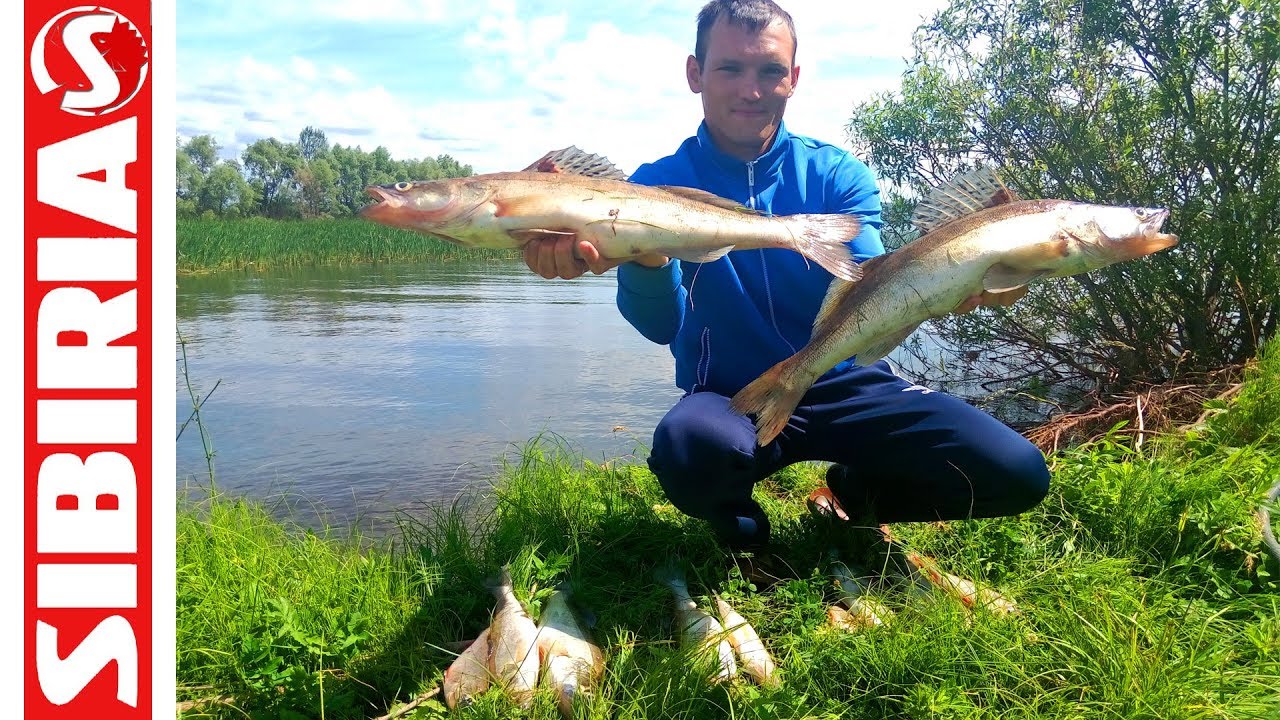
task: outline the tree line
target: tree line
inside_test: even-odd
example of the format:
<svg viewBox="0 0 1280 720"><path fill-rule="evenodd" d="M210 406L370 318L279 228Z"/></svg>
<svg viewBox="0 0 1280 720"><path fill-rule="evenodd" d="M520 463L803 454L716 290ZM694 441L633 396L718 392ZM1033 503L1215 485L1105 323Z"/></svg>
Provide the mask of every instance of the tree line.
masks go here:
<svg viewBox="0 0 1280 720"><path fill-rule="evenodd" d="M220 159L221 148L211 135L199 135L184 141L178 138L176 196L178 217L235 217L306 218L351 216L370 201L364 187L409 179L422 180L468 176L474 171L446 154L424 159L394 160L384 146L371 151L329 143L323 131L309 125L300 132L297 142L283 142L275 138L259 139L245 148L238 159Z"/></svg>
<svg viewBox="0 0 1280 720"><path fill-rule="evenodd" d="M1165 228L1182 239L1177 249L1066 280L1034 285L1029 295L1009 309L940 319L934 329L966 353L981 347L983 363L968 376L1017 391L1085 386L1103 394L1145 382L1161 382L1251 359L1280 324L1280 0L956 0L916 31L914 60L899 89L858 105L848 126L856 154L868 160L881 178L906 190L886 204L886 239L911 240L910 209L933 185L977 165L994 165L1023 196L1170 209Z"/></svg>

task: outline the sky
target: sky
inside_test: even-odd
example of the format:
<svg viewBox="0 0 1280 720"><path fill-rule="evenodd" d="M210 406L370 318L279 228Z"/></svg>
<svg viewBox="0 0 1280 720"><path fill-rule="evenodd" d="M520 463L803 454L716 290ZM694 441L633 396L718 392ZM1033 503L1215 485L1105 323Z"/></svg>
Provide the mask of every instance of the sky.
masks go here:
<svg viewBox="0 0 1280 720"><path fill-rule="evenodd" d="M384 145L396 160L449 154L479 173L521 169L548 151L571 145L607 156L625 171L674 151L701 121L700 97L689 91L683 67L693 47L699 0L524 2L517 0L273 0L183 0L177 14L177 132L181 140L208 133L222 146L223 157L236 157L247 144L266 136L294 142L307 124L323 129L330 142L370 150ZM846 3L860 11L839 10L828 0L793 0L780 3L793 17L798 37L799 83L785 115L790 131L848 147L845 127L854 106L877 93L896 89L910 56L913 29L947 3L937 0Z"/></svg>

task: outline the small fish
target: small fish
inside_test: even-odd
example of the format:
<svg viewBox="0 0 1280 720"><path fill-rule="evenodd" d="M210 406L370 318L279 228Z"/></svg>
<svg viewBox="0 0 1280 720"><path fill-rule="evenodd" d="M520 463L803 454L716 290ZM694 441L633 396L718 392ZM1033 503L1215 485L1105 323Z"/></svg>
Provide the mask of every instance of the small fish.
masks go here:
<svg viewBox="0 0 1280 720"><path fill-rule="evenodd" d="M446 671L443 680L443 694L446 705L452 710L471 704L473 697L487 690L490 681L488 663L490 650L489 639L489 629L485 629L475 640L457 656Z"/></svg>
<svg viewBox="0 0 1280 720"><path fill-rule="evenodd" d="M548 601L541 614L538 630L537 648L542 659L544 678L548 678L557 700L557 706L564 717L571 719L573 703L578 696L588 694L599 682L604 670L603 654L573 611L569 603L571 595L568 585L561 585Z"/></svg>
<svg viewBox="0 0 1280 720"><path fill-rule="evenodd" d="M604 259L624 260L655 253L691 262L710 262L735 249L778 248L798 251L838 277L852 280L861 276L848 244L862 230L859 218L849 214L803 214L768 217L738 203L698 189L672 186L650 187L626 181L608 161L577 162L572 147L547 156L524 171L371 186L365 191L378 201L361 210L361 217L386 225L416 231L470 247L516 249L535 239L548 239L571 234L594 245Z"/></svg>
<svg viewBox="0 0 1280 720"><path fill-rule="evenodd" d="M728 633L728 640L737 655L737 659L744 672L761 686L775 689L781 686L781 680L773 660L754 628L722 598L715 596L720 621Z"/></svg>
<svg viewBox="0 0 1280 720"><path fill-rule="evenodd" d="M499 580L492 589L497 599L494 617L489 630L489 670L493 677L519 706L526 709L531 705L534 691L539 677L539 656L536 645L537 628L513 593L509 567L504 566Z"/></svg>
<svg viewBox="0 0 1280 720"><path fill-rule="evenodd" d="M837 587L838 601L847 608L848 613L837 607L830 608L827 613L832 624L849 629L867 629L888 624L894 615L893 611L882 603L868 596L866 585L845 563L836 560L831 563L830 574Z"/></svg>
<svg viewBox="0 0 1280 720"><path fill-rule="evenodd" d="M672 563L658 569L655 573L655 578L670 588L675 600L675 619L683 646L691 650L700 658L707 652L715 652L717 666L713 681L718 682L728 680L736 675L737 668L732 647L728 640L723 626L713 616L698 608L690 596L683 572Z"/></svg>
<svg viewBox="0 0 1280 720"><path fill-rule="evenodd" d="M907 553L906 558L928 581L948 595L958 600L969 610L981 608L1000 615L1009 615L1018 612L1017 604L991 588L980 588L973 581L942 571L934 559L914 553Z"/></svg>
<svg viewBox="0 0 1280 720"><path fill-rule="evenodd" d="M1176 236L1159 232L1168 210L1096 205L1058 200L1021 201L988 169L961 176L920 203L914 222L924 235L893 252L863 262L863 278L857 281L834 280L815 319L810 343L790 357L778 363L732 397L731 408L741 415L755 415L758 444L767 445L783 430L798 403L819 376L851 356L859 366L867 366L884 357L910 336L923 321L948 314L983 292L1011 297L1036 280L1074 275L1145 256L1178 244Z"/></svg>

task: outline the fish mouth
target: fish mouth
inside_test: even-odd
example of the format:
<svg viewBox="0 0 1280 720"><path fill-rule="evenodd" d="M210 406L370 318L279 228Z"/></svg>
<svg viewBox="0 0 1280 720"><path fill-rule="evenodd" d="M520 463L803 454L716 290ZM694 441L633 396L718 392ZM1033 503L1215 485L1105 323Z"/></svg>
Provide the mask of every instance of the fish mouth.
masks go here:
<svg viewBox="0 0 1280 720"><path fill-rule="evenodd" d="M1161 208L1155 211L1142 225L1141 234L1145 253L1153 253L1174 246L1178 244L1178 237L1173 234L1159 232L1161 227L1169 215L1169 210Z"/></svg>
<svg viewBox="0 0 1280 720"><path fill-rule="evenodd" d="M373 185L365 188L366 194L373 198L376 202L371 207L384 203L388 203L393 206L398 207L401 203L402 197L399 193L389 187Z"/></svg>
<svg viewBox="0 0 1280 720"><path fill-rule="evenodd" d="M405 199L402 194L390 187L373 185L365 188L366 194L373 198L374 202L362 208L359 212L361 217L377 221L388 220L393 217L396 211L404 205Z"/></svg>

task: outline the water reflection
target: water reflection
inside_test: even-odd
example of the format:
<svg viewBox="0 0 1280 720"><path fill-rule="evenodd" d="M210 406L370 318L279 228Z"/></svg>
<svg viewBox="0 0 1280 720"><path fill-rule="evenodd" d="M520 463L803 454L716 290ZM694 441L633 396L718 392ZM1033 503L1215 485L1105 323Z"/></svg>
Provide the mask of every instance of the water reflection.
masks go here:
<svg viewBox="0 0 1280 720"><path fill-rule="evenodd" d="M421 501L442 501L489 477L500 455L544 430L559 434L589 457L599 459L634 453L681 391L673 386L673 362L667 349L645 341L616 313L613 275L545 282L514 262L303 269L258 275L241 273L179 278L177 325L186 338L190 377L200 393L223 381L202 411L216 450L216 473L220 489L263 497L289 491L304 502L318 502L343 520ZM206 475L200 439L192 428L177 443L179 482ZM177 378L177 409L180 420L191 412L181 374Z"/></svg>

